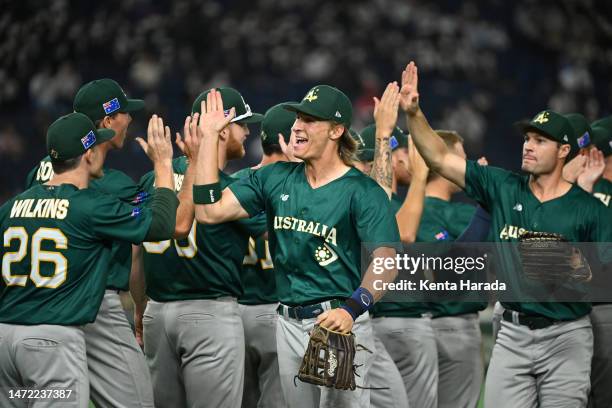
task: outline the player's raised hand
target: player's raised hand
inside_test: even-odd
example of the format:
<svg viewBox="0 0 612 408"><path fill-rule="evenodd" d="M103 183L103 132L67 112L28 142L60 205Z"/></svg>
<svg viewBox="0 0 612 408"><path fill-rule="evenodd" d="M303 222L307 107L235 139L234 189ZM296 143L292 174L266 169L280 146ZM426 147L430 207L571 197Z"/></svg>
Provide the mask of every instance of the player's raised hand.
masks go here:
<svg viewBox="0 0 612 408"><path fill-rule="evenodd" d="M600 179L605 169L605 163L603 153L596 148L591 148L586 157L586 163L584 169L577 179L577 184L587 192L592 192L594 184Z"/></svg>
<svg viewBox="0 0 612 408"><path fill-rule="evenodd" d="M169 127L164 125L162 118L154 114L149 121L147 132L147 141L145 141L141 138L136 138L136 140L140 145L153 163L160 163L164 161L171 161L173 156L173 152Z"/></svg>
<svg viewBox="0 0 612 408"><path fill-rule="evenodd" d="M294 152L295 134L292 130L291 132L289 144L285 143L284 136L280 133L278 134L279 144L283 153L287 158L289 162L302 162L302 160L295 157Z"/></svg>
<svg viewBox="0 0 612 408"><path fill-rule="evenodd" d="M337 308L335 309L329 310L319 315L315 324L317 324L328 329L336 331L347 334L351 331L354 323L353 319L349 312L341 308Z"/></svg>
<svg viewBox="0 0 612 408"><path fill-rule="evenodd" d="M200 115L196 112L193 116L187 116L184 125L184 138L181 138L181 134L177 131L176 136L176 143L179 148L191 163L195 162L197 159L202 135L198 128L198 120Z"/></svg>
<svg viewBox="0 0 612 408"><path fill-rule="evenodd" d="M418 111L419 107L418 78L418 71L417 67L413 61L411 61L402 73L402 77L400 95L400 108L406 113L412 115Z"/></svg>
<svg viewBox="0 0 612 408"><path fill-rule="evenodd" d="M579 154L571 160L564 165L562 172L562 178L571 183L575 183L579 175L584 171L587 161L587 154Z"/></svg>
<svg viewBox="0 0 612 408"><path fill-rule="evenodd" d="M231 121L235 116L235 110L233 107L228 111L224 111L221 93L215 89L212 89L208 94L206 100L201 102L201 112L198 125L203 137L218 137L220 133Z"/></svg>
<svg viewBox="0 0 612 408"><path fill-rule="evenodd" d="M377 132L377 134L380 129L386 137L390 136L397 122L399 99L399 88L397 82L390 82L387 86L380 100L374 96L374 115Z"/></svg>

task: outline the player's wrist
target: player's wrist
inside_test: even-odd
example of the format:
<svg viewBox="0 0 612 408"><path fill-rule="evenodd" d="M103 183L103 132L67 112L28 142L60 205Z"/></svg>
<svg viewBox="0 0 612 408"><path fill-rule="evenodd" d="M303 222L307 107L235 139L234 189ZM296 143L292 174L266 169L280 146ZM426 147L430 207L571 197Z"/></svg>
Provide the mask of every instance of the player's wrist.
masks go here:
<svg viewBox="0 0 612 408"><path fill-rule="evenodd" d="M350 297L346 299L344 304L340 307L349 313L354 321L361 315L368 311L373 307L374 303L374 299L372 294L366 289L360 286Z"/></svg>
<svg viewBox="0 0 612 408"><path fill-rule="evenodd" d="M222 193L221 186L219 182L215 182L215 183L199 185L193 185L193 200L194 204L212 204L218 202L221 198Z"/></svg>

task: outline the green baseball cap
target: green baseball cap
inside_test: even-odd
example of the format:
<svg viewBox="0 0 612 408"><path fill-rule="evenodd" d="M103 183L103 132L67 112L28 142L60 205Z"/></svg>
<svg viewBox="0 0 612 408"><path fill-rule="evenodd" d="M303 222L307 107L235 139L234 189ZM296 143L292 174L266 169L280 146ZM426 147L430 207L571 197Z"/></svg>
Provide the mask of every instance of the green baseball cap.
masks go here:
<svg viewBox="0 0 612 408"><path fill-rule="evenodd" d="M92 81L85 84L78 91L75 97L73 104L74 111L82 113L88 116L94 122L114 113L118 112L122 113L126 113L138 111L144 109L144 101L139 99L128 99L125 93L116 81L106 78Z"/></svg>
<svg viewBox="0 0 612 408"><path fill-rule="evenodd" d="M390 143L392 152L398 148L408 148L408 136L397 126L395 126L390 136ZM366 148L375 149L375 142L376 126L374 123L369 125L361 131L361 135L365 142Z"/></svg>
<svg viewBox="0 0 612 408"><path fill-rule="evenodd" d="M82 113L74 112L59 118L49 126L46 137L48 155L55 161L63 161L78 157L94 146L105 142L111 139L116 133L111 129L97 129L92 121L89 117Z"/></svg>
<svg viewBox="0 0 612 408"><path fill-rule="evenodd" d="M600 150L601 150L605 157L612 155L612 116L611 116L594 121L591 125L593 132L593 139L592 143Z"/></svg>
<svg viewBox="0 0 612 408"><path fill-rule="evenodd" d="M286 103L282 106L288 110L305 114L321 120L332 121L339 123L350 129L352 118L352 104L348 97L341 91L334 87L326 85L318 85L310 89L300 103Z"/></svg>
<svg viewBox="0 0 612 408"><path fill-rule="evenodd" d="M230 113L231 108L235 108L235 116L230 123L235 123L237 122L242 124L255 123L260 123L263 119L263 115L258 113L253 113L249 105L245 101L242 95L235 89L228 87L220 87L215 89L220 92L221 95L226 116ZM196 113L201 113L201 102L205 100L211 89L202 92L195 100L192 106L192 114Z"/></svg>
<svg viewBox="0 0 612 408"><path fill-rule="evenodd" d="M296 117L295 113L287 110L283 108L283 104L278 104L266 110L261 126L261 137L262 145L266 145L279 144L278 133L282 134L284 140L287 145L290 141L291 133L291 129L295 121Z"/></svg>
<svg viewBox="0 0 612 408"><path fill-rule="evenodd" d="M535 115L529 122L520 122L516 124L520 131L524 134L529 130L533 130L549 138L562 144L569 144L571 147L571 151L570 155L577 153L578 149L577 141L574 130L568 119L564 116L551 110L544 110Z"/></svg>
<svg viewBox="0 0 612 408"><path fill-rule="evenodd" d="M574 131L574 135L578 149L588 147L592 142L593 132L590 125L586 119L582 114L578 113L571 113L565 115Z"/></svg>

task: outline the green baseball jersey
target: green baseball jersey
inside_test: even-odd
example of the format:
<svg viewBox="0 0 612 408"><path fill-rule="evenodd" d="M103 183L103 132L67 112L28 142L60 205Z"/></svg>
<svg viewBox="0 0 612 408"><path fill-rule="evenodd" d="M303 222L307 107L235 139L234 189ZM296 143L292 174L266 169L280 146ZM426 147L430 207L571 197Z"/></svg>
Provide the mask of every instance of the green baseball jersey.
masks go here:
<svg viewBox="0 0 612 408"><path fill-rule="evenodd" d="M528 230L561 233L571 242L612 242L611 227L600 220L609 220L610 211L593 197L575 185L565 194L552 200L541 202L536 198L529 187L529 176L522 176L502 169L489 166L481 166L473 161L467 161L465 180L465 192L480 203L490 211L494 242L516 242L522 232ZM553 302L501 302L506 308L532 315L540 315L557 320L572 320L586 315L591 309L591 303ZM500 269L498 273L511 287L518 288L522 287L517 270L520 270L520 261L517 253L507 250L500 253Z"/></svg>
<svg viewBox="0 0 612 408"><path fill-rule="evenodd" d="M612 197L612 182L606 179L602 178L597 181L593 188L593 195L600 200L608 207L612 206L610 204Z"/></svg>
<svg viewBox="0 0 612 408"><path fill-rule="evenodd" d="M186 239L143 243L144 251L143 259L148 296L152 299L163 302L180 300L217 298L223 296L231 296L238 297L242 295L242 286L240 278L240 269L248 243L248 233L239 221L214 225L199 224L195 223ZM173 160L175 187L176 191L180 190L188 163L184 156ZM154 173L150 172L143 176L140 185L143 191L153 192ZM220 184L224 187L236 180L220 172Z"/></svg>
<svg viewBox="0 0 612 408"><path fill-rule="evenodd" d="M119 239L129 242L138 243L144 239L151 223L151 210L138 208L122 202L114 197L92 189L78 189L69 183L58 186L37 185L17 196L0 208L0 224L4 245L1 250L3 280L0 289L0 322L31 325L40 324L79 325L94 321L104 293L111 254L111 242Z"/></svg>
<svg viewBox="0 0 612 408"><path fill-rule="evenodd" d="M253 172L250 176L230 185L231 190L245 210L253 217L265 210L271 252L275 267L277 292L280 302L292 306L314 303L329 299L349 297L361 284L361 242L370 243L376 246L393 246L400 240L397 225L386 194L375 181L352 167L344 175L314 190L307 181L304 163L277 162Z"/></svg>
<svg viewBox="0 0 612 408"><path fill-rule="evenodd" d="M241 280L243 285L243 295L238 299L239 303L249 305L266 304L278 302L278 297L276 293L275 276L274 266L269 247L269 241L264 236L267 226L265 213L262 213L249 219L255 232L251 234L247 251L242 264ZM233 174L231 177L241 179L250 175L254 170L250 168L244 168Z"/></svg>
<svg viewBox="0 0 612 408"><path fill-rule="evenodd" d="M469 224L475 212L475 207L464 203L455 202L455 203L433 197L425 197L424 209L416 239L417 242L446 242L455 241L463 232ZM486 308L488 302L463 302L449 301L447 302L431 302L429 306L432 313L433 317L454 316L467 313L473 313ZM437 277L437 280L445 280L445 277Z"/></svg>
<svg viewBox="0 0 612 408"><path fill-rule="evenodd" d="M141 191L136 183L127 175L123 172L118 170L108 168L104 168L104 175L101 179L92 180L89 187L116 197L121 201L135 206L139 205L146 201L147 195ZM107 287L111 289L129 290L129 275L131 267L131 243L123 241L116 241L112 243L111 256L111 260L108 273ZM46 156L29 174L26 180L26 189L35 185L42 184L51 179L54 175L49 156Z"/></svg>

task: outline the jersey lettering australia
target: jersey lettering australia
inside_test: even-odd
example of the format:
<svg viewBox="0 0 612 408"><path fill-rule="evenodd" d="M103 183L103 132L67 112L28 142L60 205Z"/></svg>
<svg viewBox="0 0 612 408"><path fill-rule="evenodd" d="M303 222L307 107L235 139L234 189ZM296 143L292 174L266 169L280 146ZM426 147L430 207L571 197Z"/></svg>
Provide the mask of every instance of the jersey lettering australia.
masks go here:
<svg viewBox="0 0 612 408"><path fill-rule="evenodd" d="M361 241L381 246L394 246L399 240L399 232L386 194L373 180L351 167L343 176L323 186L313 189L306 180L304 163L277 162L254 171L250 176L230 185L231 190L248 213L253 216L265 211L266 215L270 250L275 267L277 292L280 302L289 305L303 305L328 299L349 297L361 282Z"/></svg>

